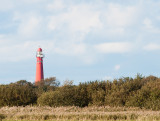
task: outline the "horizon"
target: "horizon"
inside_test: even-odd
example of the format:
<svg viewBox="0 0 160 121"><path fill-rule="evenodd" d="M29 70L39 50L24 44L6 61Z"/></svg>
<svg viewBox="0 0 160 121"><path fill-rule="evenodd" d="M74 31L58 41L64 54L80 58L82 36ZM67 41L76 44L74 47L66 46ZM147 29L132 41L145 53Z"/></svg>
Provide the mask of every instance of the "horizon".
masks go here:
<svg viewBox="0 0 160 121"><path fill-rule="evenodd" d="M102 0L101 1L95 0L77 1L79 0L52 0L54 1L36 0L29 1L25 0L19 1L6 0L0 2L0 13L1 17L0 22L0 57L1 55L0 64L1 69L0 72L0 84L7 84L21 80L26 80L33 83L35 81L36 71L36 51L40 45L45 55L44 61L44 78L55 77L62 83L66 80L73 80L75 85L83 82L98 80L111 80L123 77L130 77L134 78L138 73L144 76L152 75L158 77L160 76L160 58L159 54L160 50L160 14L159 16L160 7L159 9L160 1L152 0L153 1L137 0L136 1L130 0L124 2L121 0L116 1Z"/></svg>

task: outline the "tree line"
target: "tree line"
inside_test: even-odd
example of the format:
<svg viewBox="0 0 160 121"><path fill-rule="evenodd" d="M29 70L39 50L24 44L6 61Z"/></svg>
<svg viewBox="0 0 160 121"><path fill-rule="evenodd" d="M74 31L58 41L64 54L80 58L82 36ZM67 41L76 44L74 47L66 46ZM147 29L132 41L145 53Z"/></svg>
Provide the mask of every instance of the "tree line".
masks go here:
<svg viewBox="0 0 160 121"><path fill-rule="evenodd" d="M116 107L118 106L137 107L155 110L160 110L160 78L153 76L144 77L139 74L134 78L126 77L115 79L112 81L106 80L108 81L93 81L81 83L78 85L73 85L72 81L67 81L62 85L57 81L55 77L48 78L44 80L40 83L35 85L25 80L21 80L17 82L6 85L0 85L0 106L22 106L31 105L50 106L54 107L61 106L77 106L81 107L90 106L111 106Z"/></svg>

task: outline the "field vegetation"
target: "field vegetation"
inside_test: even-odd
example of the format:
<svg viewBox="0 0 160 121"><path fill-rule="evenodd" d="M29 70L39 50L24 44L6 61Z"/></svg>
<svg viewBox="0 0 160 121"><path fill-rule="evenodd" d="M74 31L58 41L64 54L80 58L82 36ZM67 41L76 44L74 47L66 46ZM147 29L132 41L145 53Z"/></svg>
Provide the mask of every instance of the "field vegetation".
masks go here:
<svg viewBox="0 0 160 121"><path fill-rule="evenodd" d="M32 120L59 120L68 121L85 120L89 121L90 120L95 120L104 121L108 120L112 121L116 120L125 121L123 120L130 121L156 121L160 120L160 111L153 111L144 109L136 108L116 107L105 106L101 107L92 106L90 107L84 107L82 108L73 106L65 107L47 107L49 106L41 107L35 106L17 107L13 106L15 107L2 107L0 110L0 119L3 120L23 120L27 121Z"/></svg>

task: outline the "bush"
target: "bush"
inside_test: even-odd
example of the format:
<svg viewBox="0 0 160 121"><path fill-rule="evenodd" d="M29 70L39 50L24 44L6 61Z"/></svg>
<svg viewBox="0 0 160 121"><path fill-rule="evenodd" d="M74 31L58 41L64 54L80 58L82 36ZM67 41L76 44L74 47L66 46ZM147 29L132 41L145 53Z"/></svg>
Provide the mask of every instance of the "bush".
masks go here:
<svg viewBox="0 0 160 121"><path fill-rule="evenodd" d="M30 83L24 80L20 80L22 81L19 81L15 83L8 85L1 85L0 88L0 106L16 106L27 105L31 104L36 103L37 98L34 88L34 86Z"/></svg>
<svg viewBox="0 0 160 121"><path fill-rule="evenodd" d="M135 93L131 95L129 99L128 100L126 105L129 106L134 106L143 108L142 107L149 109L158 110L160 110L160 79L156 79L156 80L149 81L139 90Z"/></svg>
<svg viewBox="0 0 160 121"><path fill-rule="evenodd" d="M24 80L21 80L15 83L12 83L8 85L0 85L0 106L17 106L34 104L52 106L77 106L81 107L88 106L128 106L144 108L156 110L160 110L160 79L154 76L142 77L142 75L138 74L135 79L127 77L116 79L113 81L94 81L83 83L78 84L80 85L73 85L73 81L66 81L63 86L59 86L59 81L57 81L55 77L45 79L42 83L38 85L34 85Z"/></svg>
<svg viewBox="0 0 160 121"><path fill-rule="evenodd" d="M45 106L43 105L50 106L66 106L75 105L74 101L75 102L74 94L75 96L74 91L75 93L74 88L73 86L65 86L63 87L62 87L55 91L52 91L44 93L39 97L37 103L40 105Z"/></svg>
<svg viewBox="0 0 160 121"><path fill-rule="evenodd" d="M44 93L38 98L37 103L42 106L61 106L62 99L59 94L61 93L58 91L52 91Z"/></svg>

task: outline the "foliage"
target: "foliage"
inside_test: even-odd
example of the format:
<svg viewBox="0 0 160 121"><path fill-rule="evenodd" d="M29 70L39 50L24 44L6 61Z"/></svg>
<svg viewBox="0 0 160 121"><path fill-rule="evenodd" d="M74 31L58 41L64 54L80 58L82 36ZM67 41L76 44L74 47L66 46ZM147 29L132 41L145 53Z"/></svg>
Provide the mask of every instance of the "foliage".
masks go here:
<svg viewBox="0 0 160 121"><path fill-rule="evenodd" d="M39 97L37 102L39 103L37 104L44 106L44 105L53 106L67 106L74 105L74 97L75 93L74 95L75 89L74 91L74 86L70 85L66 85L62 87L57 89L56 91L52 91L44 93Z"/></svg>
<svg viewBox="0 0 160 121"><path fill-rule="evenodd" d="M0 106L17 106L34 104L43 105L56 107L59 106L77 106L81 107L90 106L103 106L122 107L124 106L145 108L155 110L160 110L160 78L153 76L144 77L138 73L137 76L134 78L125 77L111 81L93 81L82 83L78 85L73 85L73 81L65 81L63 85L59 86L61 84L57 81L55 77L48 78L44 80L40 83L35 85L31 83L24 80L21 80L17 82L6 85L0 85Z"/></svg>
<svg viewBox="0 0 160 121"><path fill-rule="evenodd" d="M160 108L160 79L156 79L156 78L153 80L148 81L144 86L143 85L141 89L136 92L138 93L135 93L131 96L130 97L128 102L127 105L130 106L144 107L148 109L159 110Z"/></svg>
<svg viewBox="0 0 160 121"><path fill-rule="evenodd" d="M0 106L18 106L32 104L36 102L37 98L36 94L34 90L34 85L31 84L31 83L24 80L21 80L15 83L12 83L8 85L1 85L0 88Z"/></svg>
<svg viewBox="0 0 160 121"><path fill-rule="evenodd" d="M32 104L36 104L37 100L38 97L43 93L47 91L52 90L52 91L55 90L55 89L59 82L58 83L54 80L52 79L54 78L49 78L45 80L42 82L46 82L49 81L53 83L53 81L55 85L50 86L50 85L46 84L48 85L41 85L35 86L35 85L31 83L26 81L27 80L21 80L14 83L12 83L8 85L0 85L0 106L19 106L23 105L23 106Z"/></svg>

